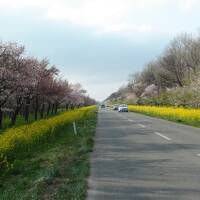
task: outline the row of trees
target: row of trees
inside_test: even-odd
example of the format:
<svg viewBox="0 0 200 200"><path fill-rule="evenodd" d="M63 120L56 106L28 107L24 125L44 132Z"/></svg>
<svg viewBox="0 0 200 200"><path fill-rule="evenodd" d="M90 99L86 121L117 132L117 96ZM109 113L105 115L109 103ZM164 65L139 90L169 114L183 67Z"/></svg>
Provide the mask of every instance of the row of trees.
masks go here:
<svg viewBox="0 0 200 200"><path fill-rule="evenodd" d="M61 79L59 75L59 71L56 66L52 66L47 59L38 60L37 58L25 56L25 48L14 43L2 43L1 41L0 46L0 129L3 125L3 115L8 114L11 120L11 124L15 124L18 115L21 114L24 116L25 121L29 121L30 112L33 114L36 121L39 115L41 118L57 112L59 107L65 107L66 109L73 108L76 106L95 104L95 100L92 99L86 95L86 91L82 88L80 84L71 84L66 80Z"/></svg>
<svg viewBox="0 0 200 200"><path fill-rule="evenodd" d="M113 95L117 97L112 100L127 100L127 95L133 94L134 98L131 98L132 103L162 105L190 106L195 107L199 107L200 105L200 50L200 36L194 37L193 35L185 34L181 34L171 41L170 43L163 53L155 59L146 64L142 72L134 74L130 76L128 85L122 88L120 88L118 92L112 94L110 98L111 100Z"/></svg>

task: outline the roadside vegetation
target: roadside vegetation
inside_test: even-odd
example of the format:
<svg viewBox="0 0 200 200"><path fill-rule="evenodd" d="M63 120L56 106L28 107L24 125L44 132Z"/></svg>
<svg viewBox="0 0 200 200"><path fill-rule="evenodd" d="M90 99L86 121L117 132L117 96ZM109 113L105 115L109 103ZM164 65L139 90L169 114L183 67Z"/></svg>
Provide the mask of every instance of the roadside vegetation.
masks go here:
<svg viewBox="0 0 200 200"><path fill-rule="evenodd" d="M47 58L43 59L27 56L24 47L12 42L0 42L0 200L47 199L84 199L86 194L86 178L89 172L88 156L88 152L92 150L92 144L94 131L96 123L96 105L96 101L88 96L86 90L78 83L73 84L64 79L55 65L51 65ZM77 123L78 135L75 135L73 129L73 122Z"/></svg>
<svg viewBox="0 0 200 200"><path fill-rule="evenodd" d="M86 91L79 83L73 84L69 83L66 79L61 78L58 68L54 65L51 65L47 59L38 59L34 57L30 57L26 56L24 47L10 42L6 43L0 42L0 130L1 132L7 128L20 125L26 123L28 123L57 114L59 110L66 110L89 105L94 105L96 102L87 95Z"/></svg>
<svg viewBox="0 0 200 200"><path fill-rule="evenodd" d="M96 106L91 106L66 112L54 117L48 119L40 120L31 124L9 129L0 136L0 171L0 199L4 200L33 199L70 199L85 199L87 187L86 177L89 175L89 154L92 150L94 133L96 124ZM76 121L78 135L74 134L72 122Z"/></svg>
<svg viewBox="0 0 200 200"><path fill-rule="evenodd" d="M153 60L149 62L144 66L142 71L134 74L130 75L129 80L127 85L122 87L116 92L110 95L106 100L110 103L126 103L130 105L136 105L166 107L182 108L197 109L190 112L186 109L183 113L181 110L179 114L172 116L177 116L176 122L180 120L181 117L185 123L185 113L188 113L193 119L193 113L198 113L200 106L200 35L181 34L173 39L163 52L162 54L158 56ZM196 120L197 126L200 126L198 120ZM159 116L164 117L160 112ZM159 110L160 108L157 109L153 107L155 110ZM173 112L177 112L176 108ZM144 110L147 109L143 106ZM189 124L194 124L189 122Z"/></svg>
<svg viewBox="0 0 200 200"><path fill-rule="evenodd" d="M186 124L198 127L200 127L200 109L193 109L181 108L167 107L149 106L130 105L129 107L129 111L137 112L139 113L146 114L146 115L158 117L169 120Z"/></svg>

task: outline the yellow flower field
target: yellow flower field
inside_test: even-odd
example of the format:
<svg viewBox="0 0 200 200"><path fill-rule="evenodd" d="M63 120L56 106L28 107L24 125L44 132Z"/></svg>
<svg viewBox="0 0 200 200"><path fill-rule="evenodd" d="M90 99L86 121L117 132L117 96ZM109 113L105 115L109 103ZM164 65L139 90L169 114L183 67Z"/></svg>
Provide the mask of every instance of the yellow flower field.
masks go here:
<svg viewBox="0 0 200 200"><path fill-rule="evenodd" d="M188 109L184 108L168 107L147 106L130 105L129 106L129 111L137 112L149 115L167 119L174 121L176 121L181 122L186 124L195 126L200 127L200 109Z"/></svg>
<svg viewBox="0 0 200 200"><path fill-rule="evenodd" d="M91 112L96 110L96 106L91 106L69 111L54 117L48 119L40 120L28 125L24 125L16 128L11 128L4 132L0 137L0 169L9 167L11 161L17 158L20 158L24 151L28 151L34 148L35 146L44 144L44 143L54 139L59 133L59 131L67 125L72 123L73 121L82 119Z"/></svg>

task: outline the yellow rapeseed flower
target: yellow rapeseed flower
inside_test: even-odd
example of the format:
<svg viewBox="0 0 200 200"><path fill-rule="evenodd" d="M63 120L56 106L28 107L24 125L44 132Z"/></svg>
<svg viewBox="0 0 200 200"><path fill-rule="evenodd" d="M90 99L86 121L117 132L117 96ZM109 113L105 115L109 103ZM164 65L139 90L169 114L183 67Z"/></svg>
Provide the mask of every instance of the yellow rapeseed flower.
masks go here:
<svg viewBox="0 0 200 200"><path fill-rule="evenodd" d="M129 106L129 110L135 112L143 113L148 115L155 116L168 119L170 120L182 122L187 124L196 126L200 127L200 109L179 108L175 107L167 107L149 106L130 105Z"/></svg>
<svg viewBox="0 0 200 200"><path fill-rule="evenodd" d="M83 118L85 116L96 109L96 106L88 106L90 107L85 107L80 109L72 110L74 111L69 111L54 117L47 119L40 120L28 125L24 125L16 128L11 128L6 131L1 135L0 136L0 169L9 167L8 164L13 165L10 161L15 159L16 157L20 157L20 155L23 151L27 151L32 148L36 145L45 143L50 138L51 138L55 137L57 133L58 134L60 129L61 129L66 125Z"/></svg>

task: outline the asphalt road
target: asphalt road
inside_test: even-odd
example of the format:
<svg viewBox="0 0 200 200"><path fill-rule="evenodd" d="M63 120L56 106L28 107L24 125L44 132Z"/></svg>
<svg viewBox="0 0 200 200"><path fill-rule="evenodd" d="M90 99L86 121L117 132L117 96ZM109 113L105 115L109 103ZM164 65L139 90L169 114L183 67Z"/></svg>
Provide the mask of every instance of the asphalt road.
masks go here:
<svg viewBox="0 0 200 200"><path fill-rule="evenodd" d="M91 156L91 174L88 181L89 187L87 200L177 200L200 200L200 129L142 115L133 113L120 113L104 109L100 109L95 141L94 151Z"/></svg>

